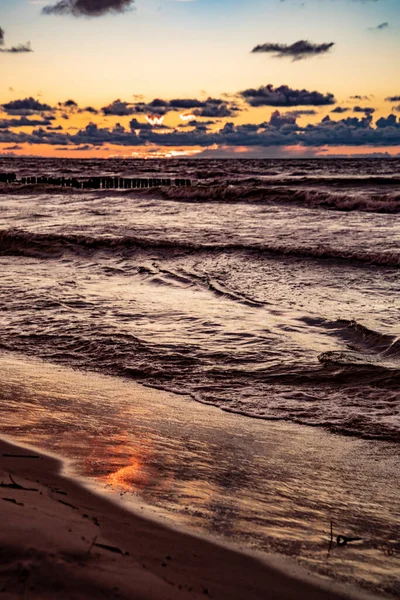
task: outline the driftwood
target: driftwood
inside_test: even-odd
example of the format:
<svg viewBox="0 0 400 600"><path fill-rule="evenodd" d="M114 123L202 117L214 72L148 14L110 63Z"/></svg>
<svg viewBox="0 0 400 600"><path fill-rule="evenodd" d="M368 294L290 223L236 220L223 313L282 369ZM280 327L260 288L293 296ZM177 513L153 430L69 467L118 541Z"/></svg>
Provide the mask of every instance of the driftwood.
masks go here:
<svg viewBox="0 0 400 600"><path fill-rule="evenodd" d="M9 476L12 483L10 484L0 483L0 487L3 488L13 489L27 491L35 491L35 492L39 491L38 488L28 488L21 485L15 482L10 473Z"/></svg>
<svg viewBox="0 0 400 600"><path fill-rule="evenodd" d="M362 538L356 537L349 537L341 535L339 535L338 537L337 535L336 541L338 546L344 546L351 542L358 541L362 541Z"/></svg>
<svg viewBox="0 0 400 600"><path fill-rule="evenodd" d="M121 549L117 547L99 543L93 543L92 545L109 551L115 553L121 554L123 555L124 554L122 550Z"/></svg>
<svg viewBox="0 0 400 600"><path fill-rule="evenodd" d="M12 458L22 458L35 459L39 459L40 457L39 455L35 455L19 454L15 454L3 453L2 455L3 457Z"/></svg>
<svg viewBox="0 0 400 600"><path fill-rule="evenodd" d="M362 541L362 538L356 537L351 537L342 535L338 535L336 538L336 542L337 546L341 547L345 546L349 543L357 541ZM333 543L334 538L333 533L333 522L331 519L330 524L330 539L328 549L327 558L329 558Z"/></svg>
<svg viewBox="0 0 400 600"><path fill-rule="evenodd" d="M16 501L15 499L11 498L2 498L2 500L15 504L19 506L24 506L24 504Z"/></svg>
<svg viewBox="0 0 400 600"><path fill-rule="evenodd" d="M57 501L62 504L71 508L75 510L78 510L78 507L77 507L72 504L62 500L58 499Z"/></svg>

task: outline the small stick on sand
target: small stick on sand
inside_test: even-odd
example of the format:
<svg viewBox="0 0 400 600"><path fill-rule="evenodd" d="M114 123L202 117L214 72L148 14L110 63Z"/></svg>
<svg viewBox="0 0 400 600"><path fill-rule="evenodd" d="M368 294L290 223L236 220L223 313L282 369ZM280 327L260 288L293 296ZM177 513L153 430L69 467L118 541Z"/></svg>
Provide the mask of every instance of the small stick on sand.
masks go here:
<svg viewBox="0 0 400 600"><path fill-rule="evenodd" d="M88 558L91 550L96 541L98 536L95 536L92 541L90 545L86 554L86 557L84 558Z"/></svg>
<svg viewBox="0 0 400 600"><path fill-rule="evenodd" d="M11 474L9 472L9 477L12 483L10 484L0 483L0 487L4 488L21 490L26 491L40 491L36 488L28 488L21 485L15 482Z"/></svg>
<svg viewBox="0 0 400 600"><path fill-rule="evenodd" d="M18 454L15 454L3 453L2 456L8 458L23 458L34 459L38 459L41 457L37 455Z"/></svg>
<svg viewBox="0 0 400 600"><path fill-rule="evenodd" d="M332 548L333 540L333 523L331 519L330 524L330 539L327 556L327 560L329 558L331 549Z"/></svg>
<svg viewBox="0 0 400 600"><path fill-rule="evenodd" d="M124 554L121 549L117 547L99 543L94 543L95 546L109 551L114 553L123 554Z"/></svg>

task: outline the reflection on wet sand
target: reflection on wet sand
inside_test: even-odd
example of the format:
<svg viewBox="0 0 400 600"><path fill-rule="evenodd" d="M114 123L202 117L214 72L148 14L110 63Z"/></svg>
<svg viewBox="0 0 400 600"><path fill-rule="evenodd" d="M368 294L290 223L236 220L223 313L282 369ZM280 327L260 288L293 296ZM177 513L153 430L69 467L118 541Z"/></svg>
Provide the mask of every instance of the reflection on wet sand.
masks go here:
<svg viewBox="0 0 400 600"><path fill-rule="evenodd" d="M121 502L137 507L137 499L166 514L178 524L213 533L250 546L289 554L324 573L393 592L397 590L393 575L398 558L381 552L381 543L397 544L398 517L400 513L398 460L400 450L394 444L339 437L311 428L278 422L257 421L224 413L215 408L197 404L187 398L145 388L127 380L83 373L33 360L19 359L12 355L3 355L0 360L2 375L0 432L68 458L73 472L93 479L112 492L122 494ZM334 549L326 560L331 519L338 534L360 537L361 543Z"/></svg>

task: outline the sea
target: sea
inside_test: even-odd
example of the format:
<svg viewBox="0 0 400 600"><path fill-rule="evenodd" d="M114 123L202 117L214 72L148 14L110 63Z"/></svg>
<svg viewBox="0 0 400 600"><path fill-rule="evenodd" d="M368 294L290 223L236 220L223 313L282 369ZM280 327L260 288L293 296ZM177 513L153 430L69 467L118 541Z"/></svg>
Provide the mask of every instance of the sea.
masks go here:
<svg viewBox="0 0 400 600"><path fill-rule="evenodd" d="M246 429L272 421L312 428L344 437L391 445L400 443L400 159L355 159L221 160L179 159L149 160L117 159L102 160L1 158L0 173L15 172L18 178L36 176L87 178L106 177L191 179L191 186L138 189L71 189L50 185L0 184L0 352L41 359L49 363L123 379L186 396L191 402L211 406L213 418L221 411L246 417Z"/></svg>
<svg viewBox="0 0 400 600"><path fill-rule="evenodd" d="M82 178L112 174L123 177L182 176L192 179L192 187L139 190L61 191L37 187L3 188L0 198L0 348L35 355L53 361L133 378L150 385L190 395L195 400L255 418L288 420L349 435L400 441L400 217L400 160L161 160L157 161L2 159L0 171L13 171L20 177L41 174Z"/></svg>

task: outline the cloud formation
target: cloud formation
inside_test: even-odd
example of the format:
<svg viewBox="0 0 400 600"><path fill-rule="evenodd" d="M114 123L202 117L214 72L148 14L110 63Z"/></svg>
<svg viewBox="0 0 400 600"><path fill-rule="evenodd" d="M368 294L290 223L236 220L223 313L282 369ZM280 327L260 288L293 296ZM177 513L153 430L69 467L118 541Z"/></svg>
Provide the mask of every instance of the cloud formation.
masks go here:
<svg viewBox="0 0 400 600"><path fill-rule="evenodd" d="M23 99L15 100L5 104L1 105L3 111L10 115L25 116L35 114L39 114L43 112L52 112L53 108L49 104L42 103L36 100L32 97Z"/></svg>
<svg viewBox="0 0 400 600"><path fill-rule="evenodd" d="M76 17L82 16L91 17L97 17L102 16L108 13L122 13L132 8L134 4L134 0L60 0L52 5L45 6L42 10L43 14L49 15L53 14L60 15L72 15Z"/></svg>
<svg viewBox="0 0 400 600"><path fill-rule="evenodd" d="M5 41L5 34L4 30L0 27L0 52L3 53L17 54L22 53L28 53L33 52L31 47L30 42L24 44L20 44L7 48L4 47Z"/></svg>
<svg viewBox="0 0 400 600"><path fill-rule="evenodd" d="M169 112L175 112L183 110L192 110L194 116L210 118L221 118L233 116L240 109L233 103L229 103L221 99L209 97L207 100L202 101L195 99L173 99L169 101L157 98L149 102L142 102L128 103L119 99L102 108L102 113L106 116L131 116L139 114L147 114L163 116Z"/></svg>
<svg viewBox="0 0 400 600"><path fill-rule="evenodd" d="M197 126L190 129L169 129L153 127L148 123L139 123L136 119L132 119L129 130L119 124L111 128L103 127L90 123L83 129L73 134L65 131L49 131L40 127L29 134L24 132L15 132L10 129L0 130L0 142L11 144L31 144L73 147L86 145L90 148L112 145L130 147L155 145L159 147L210 147L214 145L221 147L236 147L240 146L264 148L274 146L301 146L309 148L327 146L400 146L400 120L393 114L378 119L374 127L371 114L363 117L350 117L336 121L327 116L323 118L321 122L301 127L297 124L295 116L275 111L267 123L237 125L228 121L218 132L208 132L206 128Z"/></svg>
<svg viewBox="0 0 400 600"><path fill-rule="evenodd" d="M386 103L387 102L395 102L400 101L400 95L396 95L385 98Z"/></svg>
<svg viewBox="0 0 400 600"><path fill-rule="evenodd" d="M372 31L381 31L386 29L389 28L389 23L387 22L383 22L378 25L374 27L368 28Z"/></svg>
<svg viewBox="0 0 400 600"><path fill-rule="evenodd" d="M353 112L363 113L366 115L372 115L375 111L375 109L371 107L361 107L357 105L358 106L353 107Z"/></svg>
<svg viewBox="0 0 400 600"><path fill-rule="evenodd" d="M28 53L33 52L32 48L31 47L30 42L25 43L27 44L18 44L17 46L13 46L8 48L0 48L0 52L13 54Z"/></svg>
<svg viewBox="0 0 400 600"><path fill-rule="evenodd" d="M292 89L286 85L276 88L271 84L255 89L248 89L239 93L251 107L269 106L279 107L308 106L321 106L334 104L336 102L333 94L329 93L323 94L317 91L299 90Z"/></svg>
<svg viewBox="0 0 400 600"><path fill-rule="evenodd" d="M341 107L342 106L337 106L330 112L333 113L341 114L349 111L349 108Z"/></svg>
<svg viewBox="0 0 400 600"><path fill-rule="evenodd" d="M21 127L27 127L46 126L50 126L55 117L51 117L42 119L28 119L27 117L23 116L19 118L9 119L0 119L0 129L6 129L10 127L16 128Z"/></svg>
<svg viewBox="0 0 400 600"><path fill-rule="evenodd" d="M291 57L293 61L300 60L314 56L325 54L334 46L334 42L319 44L315 44L306 40L300 40L290 45L275 43L266 43L261 45L257 45L252 51L252 53L269 53L278 58Z"/></svg>

